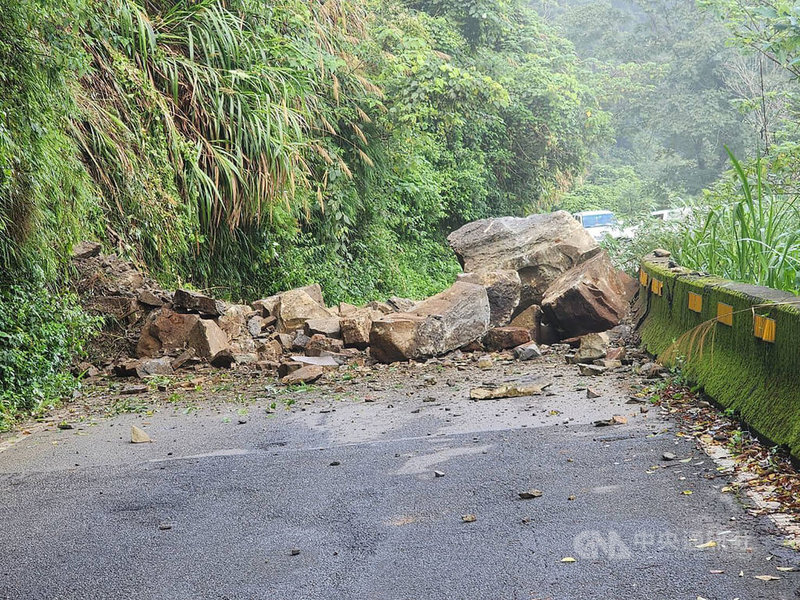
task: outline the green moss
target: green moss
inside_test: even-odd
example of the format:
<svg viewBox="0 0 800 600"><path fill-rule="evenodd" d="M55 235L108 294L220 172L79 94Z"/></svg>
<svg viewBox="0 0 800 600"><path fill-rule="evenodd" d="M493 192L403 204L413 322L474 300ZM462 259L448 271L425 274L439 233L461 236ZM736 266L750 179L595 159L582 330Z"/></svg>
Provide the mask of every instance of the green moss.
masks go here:
<svg viewBox="0 0 800 600"><path fill-rule="evenodd" d="M664 281L663 296L654 295L648 288L646 300L648 311L641 335L647 349L671 362L681 360L686 375L704 387L707 393L722 405L735 410L746 424L775 443L788 446L794 456L800 458L800 353L797 346L800 341L800 313L795 306L774 303L782 296L764 288L734 284L721 279L699 276L685 270L675 273L658 264L647 262L642 266L649 276ZM754 337L753 313L776 319L776 343L767 343ZM719 302L731 305L734 311L733 327L714 322ZM700 294L704 300L700 314L688 310L688 292Z"/></svg>

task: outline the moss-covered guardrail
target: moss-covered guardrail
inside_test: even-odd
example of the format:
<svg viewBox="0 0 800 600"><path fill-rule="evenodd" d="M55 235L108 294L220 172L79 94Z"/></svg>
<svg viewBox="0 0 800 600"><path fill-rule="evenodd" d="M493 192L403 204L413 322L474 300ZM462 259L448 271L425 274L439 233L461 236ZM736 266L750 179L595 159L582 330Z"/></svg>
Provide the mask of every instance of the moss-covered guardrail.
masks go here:
<svg viewBox="0 0 800 600"><path fill-rule="evenodd" d="M734 409L743 422L759 434L778 444L787 446L794 457L800 459L800 297L773 289L737 283L694 272L675 265L670 258L651 255L642 260L640 274L640 299L646 311L641 330L642 339L647 349L668 365L680 361L687 377L701 385L708 395L724 407Z"/></svg>

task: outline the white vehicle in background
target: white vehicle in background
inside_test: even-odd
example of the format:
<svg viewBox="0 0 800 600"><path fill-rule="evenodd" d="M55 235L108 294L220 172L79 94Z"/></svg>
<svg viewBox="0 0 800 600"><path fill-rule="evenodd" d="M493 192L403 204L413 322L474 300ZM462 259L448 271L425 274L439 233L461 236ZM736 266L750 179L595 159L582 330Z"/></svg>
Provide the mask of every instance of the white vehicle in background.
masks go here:
<svg viewBox="0 0 800 600"><path fill-rule="evenodd" d="M616 239L632 239L635 235L636 231L636 227L623 228L617 220L613 212L605 210L596 210L594 211L585 211L574 213L573 217L582 224L594 239L600 241L606 236Z"/></svg>
<svg viewBox="0 0 800 600"><path fill-rule="evenodd" d="M690 208L684 207L685 208L680 208L661 210L651 212L651 217L658 220L665 221L683 221L689 218L692 212Z"/></svg>

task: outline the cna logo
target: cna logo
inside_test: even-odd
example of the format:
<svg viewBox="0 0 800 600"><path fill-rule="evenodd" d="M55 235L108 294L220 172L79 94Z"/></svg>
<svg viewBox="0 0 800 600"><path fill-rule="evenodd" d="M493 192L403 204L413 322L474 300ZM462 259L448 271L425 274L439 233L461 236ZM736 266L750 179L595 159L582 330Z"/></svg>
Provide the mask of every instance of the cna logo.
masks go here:
<svg viewBox="0 0 800 600"><path fill-rule="evenodd" d="M575 552L580 558L587 559L597 559L604 558L618 560L627 560L632 558L633 554L617 532L611 531L607 533L595 530L587 530L579 534L574 538L573 547Z"/></svg>

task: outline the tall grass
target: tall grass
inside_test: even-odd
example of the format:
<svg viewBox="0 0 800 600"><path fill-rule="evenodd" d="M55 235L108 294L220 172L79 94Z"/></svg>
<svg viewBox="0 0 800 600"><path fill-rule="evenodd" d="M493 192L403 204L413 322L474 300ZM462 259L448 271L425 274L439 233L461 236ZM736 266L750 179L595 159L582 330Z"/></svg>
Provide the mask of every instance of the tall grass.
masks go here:
<svg viewBox="0 0 800 600"><path fill-rule="evenodd" d="M796 196L773 189L769 182L764 162L758 158L748 169L728 150L733 169L735 184L731 196L724 194L711 206L697 211L694 217L675 238L671 248L678 264L730 279L800 293L800 209Z"/></svg>

